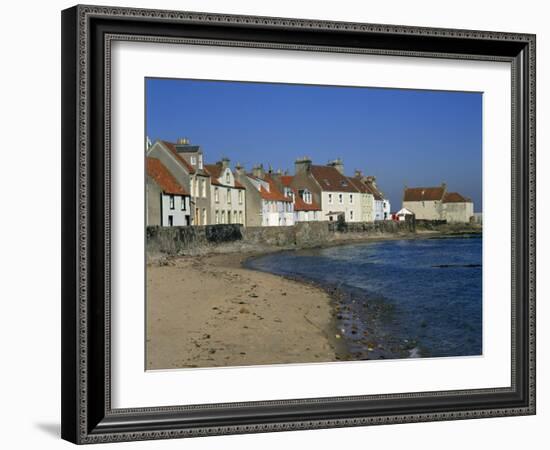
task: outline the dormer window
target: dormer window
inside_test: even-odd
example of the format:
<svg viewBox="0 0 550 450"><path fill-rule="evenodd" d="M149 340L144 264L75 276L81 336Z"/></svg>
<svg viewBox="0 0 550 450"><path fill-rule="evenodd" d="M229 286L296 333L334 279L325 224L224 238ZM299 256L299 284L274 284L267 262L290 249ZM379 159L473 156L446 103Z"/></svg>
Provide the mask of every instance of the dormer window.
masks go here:
<svg viewBox="0 0 550 450"><path fill-rule="evenodd" d="M301 197L306 204L311 204L312 202L312 195L310 191L306 189L300 192L301 196Z"/></svg>

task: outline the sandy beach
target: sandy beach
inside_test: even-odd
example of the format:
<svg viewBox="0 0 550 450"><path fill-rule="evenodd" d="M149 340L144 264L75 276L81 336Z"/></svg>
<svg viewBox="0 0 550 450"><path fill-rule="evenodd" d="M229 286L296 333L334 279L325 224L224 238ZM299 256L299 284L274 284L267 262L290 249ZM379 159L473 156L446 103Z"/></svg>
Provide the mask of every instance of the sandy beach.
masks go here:
<svg viewBox="0 0 550 450"><path fill-rule="evenodd" d="M251 254L221 254L215 255L176 258L147 266L147 341L146 368L161 369L317 362L336 361L342 351L335 336L330 296L321 288L271 275L242 268L240 263Z"/></svg>

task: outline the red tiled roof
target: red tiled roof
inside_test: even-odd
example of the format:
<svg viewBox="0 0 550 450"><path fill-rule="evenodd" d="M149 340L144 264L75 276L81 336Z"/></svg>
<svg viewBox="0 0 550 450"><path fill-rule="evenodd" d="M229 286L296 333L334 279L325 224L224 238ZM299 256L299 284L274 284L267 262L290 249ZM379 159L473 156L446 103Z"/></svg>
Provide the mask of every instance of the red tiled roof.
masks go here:
<svg viewBox="0 0 550 450"><path fill-rule="evenodd" d="M320 211L321 209L319 205L312 199L312 203L310 204L307 203L300 197L298 189L294 188L292 188L292 189L294 193L294 210L297 211Z"/></svg>
<svg viewBox="0 0 550 450"><path fill-rule="evenodd" d="M221 176L222 172L222 166L218 164L205 164L204 166L206 170L211 176L215 178L219 178Z"/></svg>
<svg viewBox="0 0 550 450"><path fill-rule="evenodd" d="M404 197L403 201L431 201L442 200L444 194L445 188L441 187L423 187L409 188L405 189L404 193Z"/></svg>
<svg viewBox="0 0 550 450"><path fill-rule="evenodd" d="M178 195L188 195L184 189L176 180L164 165L163 165L159 159L147 157L146 160L146 170L148 175L157 183L164 193Z"/></svg>
<svg viewBox="0 0 550 450"><path fill-rule="evenodd" d="M323 166L311 165L311 171L312 175L321 187L323 191L344 192L357 192L357 189L349 182L348 178L344 176L337 170L333 167L329 166Z"/></svg>
<svg viewBox="0 0 550 450"><path fill-rule="evenodd" d="M450 193L446 193L443 199L444 204L445 203L460 203L471 202L471 199L467 198L456 192L452 192Z"/></svg>
<svg viewBox="0 0 550 450"><path fill-rule="evenodd" d="M367 181L364 184L373 196L374 196L375 200L379 200L380 201L384 199L384 197L380 190L371 182Z"/></svg>
<svg viewBox="0 0 550 450"><path fill-rule="evenodd" d="M282 175L280 178L282 185L286 187L290 187L291 183L293 179L293 176L286 175Z"/></svg>
<svg viewBox="0 0 550 450"><path fill-rule="evenodd" d="M365 183L361 181L361 179L357 177L352 178L348 176L348 179L350 182L359 192L364 193L368 193L372 194L371 190L367 187Z"/></svg>
<svg viewBox="0 0 550 450"><path fill-rule="evenodd" d="M174 144L167 141L161 141L164 146L185 166L190 174L194 174L196 172L195 171L194 167L190 164L178 153Z"/></svg>
<svg viewBox="0 0 550 450"><path fill-rule="evenodd" d="M273 201L277 201L292 202L292 199L287 197L277 189L276 185L273 179L268 175L266 175L264 181L269 184L269 192L262 186L260 188L260 194L263 199Z"/></svg>

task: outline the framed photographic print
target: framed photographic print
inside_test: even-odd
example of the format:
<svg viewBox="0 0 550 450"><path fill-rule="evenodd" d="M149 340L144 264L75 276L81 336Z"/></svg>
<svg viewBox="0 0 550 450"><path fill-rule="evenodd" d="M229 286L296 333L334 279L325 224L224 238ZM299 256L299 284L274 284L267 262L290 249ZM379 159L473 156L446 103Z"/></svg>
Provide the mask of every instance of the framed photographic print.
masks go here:
<svg viewBox="0 0 550 450"><path fill-rule="evenodd" d="M62 345L62 437L76 444L535 414L535 35L91 6L76 6L62 12L62 186L63 190Z"/></svg>

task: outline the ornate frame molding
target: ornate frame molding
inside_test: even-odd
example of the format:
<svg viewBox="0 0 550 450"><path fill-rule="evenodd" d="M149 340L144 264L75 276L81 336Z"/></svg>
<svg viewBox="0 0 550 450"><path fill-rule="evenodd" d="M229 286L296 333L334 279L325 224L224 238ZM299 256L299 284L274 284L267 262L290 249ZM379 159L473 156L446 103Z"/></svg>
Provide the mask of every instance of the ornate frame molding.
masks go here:
<svg viewBox="0 0 550 450"><path fill-rule="evenodd" d="M75 443L89 443L352 426L535 414L535 43L535 35L508 33L278 18L91 6L77 6L63 12L63 191L64 250L63 254L63 378L71 381L63 387L62 435ZM227 46L238 46L273 49L394 55L401 56L506 61L512 63L512 135L513 177L512 245L513 251L513 301L512 384L510 388L298 400L115 410L111 409L110 394L110 85L111 43L116 40ZM261 423L239 423L208 426L178 423L175 427L167 424L172 415L199 410L206 414L211 409L249 407L283 407L330 404L352 400L373 401L396 399L413 402L420 399L443 397L465 397L472 399L499 394L515 394L522 385L521 398L502 407L494 406L404 413L353 415L349 413L337 418L278 420ZM497 51L491 54L466 51L446 52L434 49L385 48L260 40L231 39L229 32L235 25L251 34L265 29L273 36L315 30L331 33L344 38L350 34L376 37L379 43L386 39L426 38L429 43L470 41L470 48L475 49L483 42L498 42ZM103 25L105 20L114 23L117 30L130 20L145 28L153 22L179 27L193 26L198 29L227 31L229 38L159 36L113 31ZM90 368L99 365L89 354L96 351L98 342L103 342L103 367L96 370L104 375L101 405L90 401L90 392L97 393L97 387L90 378ZM98 74L104 71L102 103L104 122L96 139L93 130L98 127L91 112L97 97ZM93 303L92 281L103 273L101 296L104 304ZM97 168L92 150L100 142L103 147L103 155ZM103 311L102 324L93 319L98 307ZM94 255L92 245L100 242L103 248L99 255ZM106 213L102 218L96 217L101 209ZM100 31L94 29L100 21L103 27ZM517 336L525 340L518 344ZM102 179L93 178L102 173Z"/></svg>

